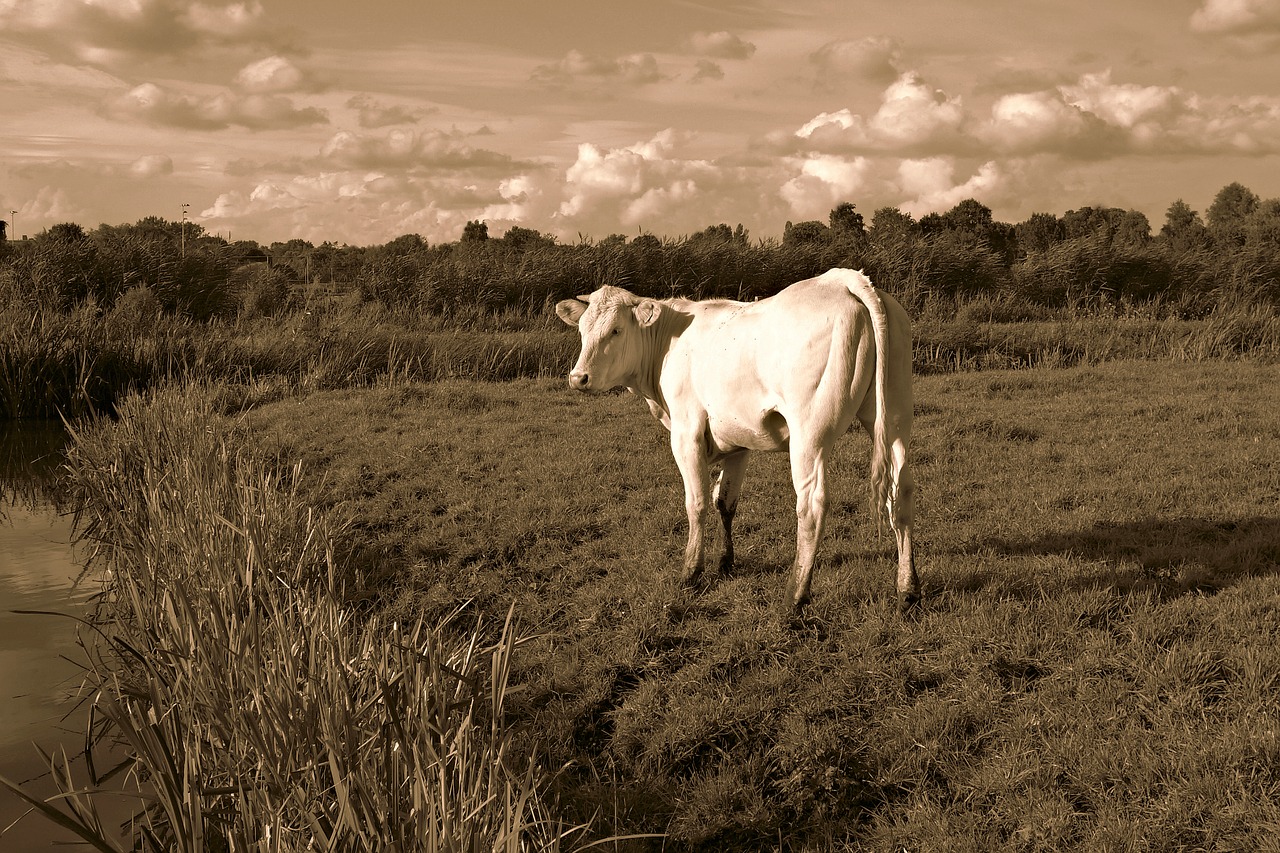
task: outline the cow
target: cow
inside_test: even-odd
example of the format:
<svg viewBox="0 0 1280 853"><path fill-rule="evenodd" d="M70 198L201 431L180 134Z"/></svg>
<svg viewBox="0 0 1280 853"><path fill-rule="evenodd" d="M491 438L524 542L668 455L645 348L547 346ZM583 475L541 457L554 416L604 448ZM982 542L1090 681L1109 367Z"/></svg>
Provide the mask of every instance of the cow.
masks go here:
<svg viewBox="0 0 1280 853"><path fill-rule="evenodd" d="M911 338L908 314L892 296L875 288L863 272L836 268L755 302L642 298L620 287L604 286L589 295L557 303L557 316L580 331L582 349L568 381L578 392L607 391L622 386L645 400L652 415L669 430L672 451L683 481L689 528L681 581L692 585L703 572L706 517L711 503L718 509L724 532L723 572L734 565L732 527L750 451L788 451L797 504L796 554L783 608L798 615L808 601L826 514L826 466L835 442L857 419L872 437L871 481L873 510L880 524L886 516L895 535L898 555L896 587L900 608L907 611L919 603L920 587L912 552L914 486L908 458L912 421ZM712 488L711 471L717 464L721 470Z"/></svg>

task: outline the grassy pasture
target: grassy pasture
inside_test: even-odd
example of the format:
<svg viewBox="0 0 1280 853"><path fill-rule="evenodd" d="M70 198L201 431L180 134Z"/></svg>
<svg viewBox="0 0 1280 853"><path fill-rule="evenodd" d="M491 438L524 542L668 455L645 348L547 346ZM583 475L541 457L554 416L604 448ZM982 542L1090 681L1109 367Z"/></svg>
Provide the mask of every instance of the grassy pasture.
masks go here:
<svg viewBox="0 0 1280 853"><path fill-rule="evenodd" d="M548 789L567 823L592 821L592 834L666 832L668 849L1260 849L1280 830L1280 656L1271 640L1280 629L1280 390L1276 366L1246 362L1113 362L1073 368L930 375L917 379L918 558L927 597L922 614L905 620L894 611L890 538L877 538L866 512L866 438L849 436L834 459L832 516L812 605L802 626L787 626L776 612L794 539L793 499L783 455L755 456L736 523L739 566L690 593L674 588L685 526L679 479L662 429L630 395L578 396L556 379L489 384L454 381L315 393L255 407L236 420L238 439L288 468L301 461L298 498L341 520L340 554L371 607L387 620L441 619L461 607L497 639L511 603L528 642L513 656L506 710L519 747L555 773Z"/></svg>

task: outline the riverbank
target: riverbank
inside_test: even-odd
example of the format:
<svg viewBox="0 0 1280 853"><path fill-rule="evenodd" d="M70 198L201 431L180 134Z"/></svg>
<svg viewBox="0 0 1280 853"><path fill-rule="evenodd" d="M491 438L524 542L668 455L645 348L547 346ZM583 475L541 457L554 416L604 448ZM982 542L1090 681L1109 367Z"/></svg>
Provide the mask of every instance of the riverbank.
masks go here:
<svg viewBox="0 0 1280 853"><path fill-rule="evenodd" d="M1280 657L1253 641L1280 629L1280 536L1276 368L1259 362L1148 362L926 376L917 381L918 556L927 599L919 618L904 621L892 607L890 550L865 515L866 440L850 435L836 452L827 553L804 626L788 627L774 616L795 533L785 457L757 456L738 516L738 568L689 594L674 587L684 523L680 486L663 431L630 395L574 396L558 381L384 383L378 387L286 395L276 386L167 392L154 405L128 404L115 428L86 434L78 450L77 475L91 494L90 531L119 552L152 555L122 577L116 600L163 637L117 712L126 727L152 707L216 709L202 716L167 716L163 734L203 782L188 792L201 815L175 808L169 826L203 816L206 831L286 831L296 838L363 825L365 807L412 790L460 805L459 787L440 788L421 756L470 757L508 796L524 836L552 846L559 826L587 825L581 839L662 832L624 847L753 849L775 843L843 849L958 845L995 850L1064 846L1164 849L1185 845L1258 846L1278 819L1280 736L1267 721L1277 698ZM449 753L437 736L403 726L451 708ZM164 691L199 684L199 701Z"/></svg>

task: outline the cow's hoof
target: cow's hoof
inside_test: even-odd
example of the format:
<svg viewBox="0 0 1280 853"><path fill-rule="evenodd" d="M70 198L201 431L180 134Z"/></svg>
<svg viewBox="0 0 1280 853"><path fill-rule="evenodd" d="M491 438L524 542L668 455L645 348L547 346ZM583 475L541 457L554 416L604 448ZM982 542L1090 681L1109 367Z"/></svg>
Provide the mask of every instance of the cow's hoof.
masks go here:
<svg viewBox="0 0 1280 853"><path fill-rule="evenodd" d="M898 605L900 613L905 615L915 613L919 611L922 597L919 591L911 591L907 592L900 592L898 596Z"/></svg>
<svg viewBox="0 0 1280 853"><path fill-rule="evenodd" d="M721 557L718 566L718 573L723 576L728 576L732 574L735 564L733 556L726 554Z"/></svg>

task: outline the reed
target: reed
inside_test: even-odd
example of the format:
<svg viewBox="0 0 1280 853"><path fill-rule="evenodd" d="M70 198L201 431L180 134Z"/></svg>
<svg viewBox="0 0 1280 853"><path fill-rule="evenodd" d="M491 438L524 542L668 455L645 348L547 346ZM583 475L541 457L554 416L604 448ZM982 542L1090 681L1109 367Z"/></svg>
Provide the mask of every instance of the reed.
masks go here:
<svg viewBox="0 0 1280 853"><path fill-rule="evenodd" d="M79 430L69 455L72 482L81 506L80 529L96 548L91 566L109 573L94 621L97 642L86 645L86 680L93 702L95 738L122 742L128 757L123 774L110 784L92 769L87 783L74 781L67 763L50 759L66 792L63 802L31 802L101 850L129 849L101 826L94 800L110 792L138 798L129 845L145 850L556 850L571 833L554 821L540 793L545 777L536 765L511 751L513 732L505 718L512 656L521 644L512 614L495 624L405 624L362 613L360 580L343 572L332 544L342 531L331 519L306 507L297 494L299 467L277 467L230 447L216 414L229 400L217 387L195 386L144 403L135 396L121 405L117 425Z"/></svg>

